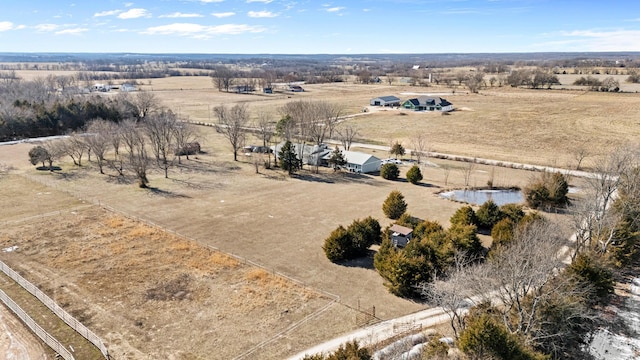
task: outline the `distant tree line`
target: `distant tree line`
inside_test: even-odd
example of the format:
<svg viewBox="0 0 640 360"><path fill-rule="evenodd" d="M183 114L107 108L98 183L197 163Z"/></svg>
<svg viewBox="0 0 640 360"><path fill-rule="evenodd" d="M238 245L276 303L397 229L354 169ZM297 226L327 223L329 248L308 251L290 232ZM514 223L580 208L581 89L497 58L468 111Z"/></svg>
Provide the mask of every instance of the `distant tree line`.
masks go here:
<svg viewBox="0 0 640 360"><path fill-rule="evenodd" d="M138 92L134 95L123 93L117 96L108 98L100 96L75 96L52 90L51 84L44 79L25 81L17 79L2 79L0 83L0 141L6 141L26 138L59 135L78 130L84 127L90 120L98 118L116 123L130 117L139 120L152 110L159 108L159 102L151 93L143 92Z"/></svg>

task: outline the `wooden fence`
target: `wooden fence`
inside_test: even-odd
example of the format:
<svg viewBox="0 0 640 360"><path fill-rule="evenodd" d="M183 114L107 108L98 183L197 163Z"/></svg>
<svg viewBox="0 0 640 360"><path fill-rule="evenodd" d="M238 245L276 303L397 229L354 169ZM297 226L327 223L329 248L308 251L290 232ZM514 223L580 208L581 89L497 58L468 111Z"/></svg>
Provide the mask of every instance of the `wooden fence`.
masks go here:
<svg viewBox="0 0 640 360"><path fill-rule="evenodd" d="M43 292L8 266L5 262L0 261L0 270L20 285L26 290L38 299L70 327L76 331L99 349L105 358L106 359L111 359L105 344L99 337L62 308Z"/></svg>
<svg viewBox="0 0 640 360"><path fill-rule="evenodd" d="M7 295L4 291L0 290L0 300L24 322L31 330L35 334L65 360L75 360L74 356L54 337L51 335L40 326L18 305Z"/></svg>

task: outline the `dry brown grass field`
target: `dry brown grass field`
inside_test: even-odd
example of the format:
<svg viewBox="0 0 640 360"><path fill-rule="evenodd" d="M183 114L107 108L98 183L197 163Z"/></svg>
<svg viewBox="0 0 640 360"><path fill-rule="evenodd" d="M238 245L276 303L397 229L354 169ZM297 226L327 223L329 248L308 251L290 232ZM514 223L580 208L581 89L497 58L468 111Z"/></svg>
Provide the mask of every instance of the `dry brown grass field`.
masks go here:
<svg viewBox="0 0 640 360"><path fill-rule="evenodd" d="M370 215L388 225L380 206L390 191L398 188L405 196L411 215L448 224L449 217L461 204L439 198L436 193L444 189L464 187L463 174L466 164L432 159L433 165L423 166L424 184L420 187L402 181L390 182L374 176L347 174L321 168L318 174L306 170L291 178L279 171L262 169L256 175L250 158L241 155L241 161L234 162L227 142L211 128L203 127L200 139L204 153L170 170L168 180L158 171L151 171L151 189L138 189L133 180L121 182L112 174L100 175L92 162L79 169L63 158L60 172L38 171L28 163L29 144L0 146L0 164L10 168L9 175L0 175L0 198L4 199L0 214L4 226L0 232L1 247L19 245L17 252L0 254L0 258L14 265L77 312L122 358L141 359L158 356L177 359L231 358L243 355L247 358L279 359L357 327L355 307L375 307L377 318L387 319L421 309L424 305L390 295L372 266L372 258L343 265L330 264L320 247L333 228ZM278 119L278 109L288 101L300 99L323 100L343 105L346 114L362 114L344 121L359 127L362 139L384 145L395 139L410 147L410 138L420 132L426 133L430 150L487 158L561 166L574 166L573 150L586 144L592 153L587 162L623 143L637 140L640 98L634 94L608 94L577 91L541 91L505 88L444 95L458 110L448 115L392 109L360 113L371 97L387 95L409 98L404 93L450 93L452 89L381 85L327 84L305 86L306 93L263 95L226 94L213 89L209 78L155 78L141 87L155 93L167 106L193 120L209 121L208 107L245 102L254 114L264 110ZM484 186L491 177L495 186L523 186L536 174L512 169L475 165L469 186ZM97 204L111 206L119 212L149 221L193 239L194 243L98 208ZM234 260L221 265L206 245L257 263L267 270ZM339 301L317 316L312 315L332 300L326 293L338 295ZM273 276L274 271L293 277L305 286ZM384 151L363 150L387 158ZM581 186L579 179L572 179L572 185ZM402 176L410 166L402 165Z"/></svg>

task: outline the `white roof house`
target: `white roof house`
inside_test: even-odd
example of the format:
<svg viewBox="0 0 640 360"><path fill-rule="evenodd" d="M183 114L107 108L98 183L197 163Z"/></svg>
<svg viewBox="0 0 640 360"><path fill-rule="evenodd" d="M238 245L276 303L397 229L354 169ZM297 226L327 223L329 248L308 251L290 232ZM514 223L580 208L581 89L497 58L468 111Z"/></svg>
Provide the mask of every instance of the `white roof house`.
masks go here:
<svg viewBox="0 0 640 360"><path fill-rule="evenodd" d="M344 151L342 152L347 163L344 168L352 172L365 173L371 173L379 171L381 167L381 160L375 156L364 153L351 151Z"/></svg>

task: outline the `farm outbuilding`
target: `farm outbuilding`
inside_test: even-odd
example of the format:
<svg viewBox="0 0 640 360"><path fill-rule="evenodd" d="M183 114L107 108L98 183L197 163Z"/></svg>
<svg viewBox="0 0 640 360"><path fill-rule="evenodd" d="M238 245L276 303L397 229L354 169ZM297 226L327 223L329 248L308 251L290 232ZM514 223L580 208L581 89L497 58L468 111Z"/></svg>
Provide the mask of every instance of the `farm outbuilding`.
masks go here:
<svg viewBox="0 0 640 360"><path fill-rule="evenodd" d="M392 244L396 247L405 247L412 238L413 229L409 228L395 224L388 229L392 232L391 237Z"/></svg>
<svg viewBox="0 0 640 360"><path fill-rule="evenodd" d="M403 108L409 109L417 111L437 111L446 112L453 111L453 104L449 102L445 99L440 97L434 97L420 96L420 97L407 100L402 105Z"/></svg>
<svg viewBox="0 0 640 360"><path fill-rule="evenodd" d="M395 96L384 96L380 97L374 98L370 100L370 105L373 106L400 106L401 102L401 100Z"/></svg>
<svg viewBox="0 0 640 360"><path fill-rule="evenodd" d="M343 167L351 172L364 173L373 173L379 171L381 167L381 160L375 156L364 153L359 152L347 151L343 151L344 158L348 163Z"/></svg>

